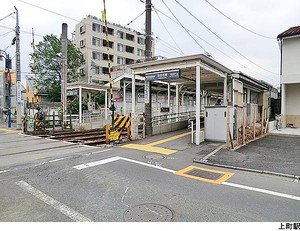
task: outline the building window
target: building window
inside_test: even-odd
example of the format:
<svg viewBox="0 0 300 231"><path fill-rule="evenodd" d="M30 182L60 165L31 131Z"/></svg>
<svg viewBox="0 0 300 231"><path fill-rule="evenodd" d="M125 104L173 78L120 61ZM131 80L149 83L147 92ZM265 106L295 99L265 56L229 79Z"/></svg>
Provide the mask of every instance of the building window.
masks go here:
<svg viewBox="0 0 300 231"><path fill-rule="evenodd" d="M80 41L80 46L81 48L85 47L85 39L84 39Z"/></svg>
<svg viewBox="0 0 300 231"><path fill-rule="evenodd" d="M145 39L141 37L137 37L139 38L137 40L138 44L144 45L145 43Z"/></svg>
<svg viewBox="0 0 300 231"><path fill-rule="evenodd" d="M124 50L124 45L119 43L117 45L117 50L121 52L125 51Z"/></svg>
<svg viewBox="0 0 300 231"><path fill-rule="evenodd" d="M133 64L134 62L134 60L129 58L126 58L125 62L128 66L128 64Z"/></svg>
<svg viewBox="0 0 300 231"><path fill-rule="evenodd" d="M111 41L108 42L110 43L108 43L110 48L114 49L113 48L114 43ZM107 41L105 40L103 40L103 46L106 47L107 47Z"/></svg>
<svg viewBox="0 0 300 231"><path fill-rule="evenodd" d="M140 56L144 56L144 51L141 49L137 49L137 55Z"/></svg>
<svg viewBox="0 0 300 231"><path fill-rule="evenodd" d="M109 74L109 70L108 67L102 67L102 73L105 74Z"/></svg>
<svg viewBox="0 0 300 231"><path fill-rule="evenodd" d="M101 53L99 52L93 51L92 54L92 59L95 60L101 60Z"/></svg>
<svg viewBox="0 0 300 231"><path fill-rule="evenodd" d="M113 29L109 27L107 28L108 30L108 34L110 35L114 35L114 29ZM102 32L105 33L106 33L106 27L103 26L102 28Z"/></svg>
<svg viewBox="0 0 300 231"><path fill-rule="evenodd" d="M126 46L126 52L130 53L134 53L134 47L128 46Z"/></svg>
<svg viewBox="0 0 300 231"><path fill-rule="evenodd" d="M126 39L130 41L134 41L134 35L126 33Z"/></svg>
<svg viewBox="0 0 300 231"><path fill-rule="evenodd" d="M100 74L100 67L98 66L93 66L92 69L92 73L93 75Z"/></svg>
<svg viewBox="0 0 300 231"><path fill-rule="evenodd" d="M117 31L117 36L119 39L123 39L124 37L124 33L121 31Z"/></svg>
<svg viewBox="0 0 300 231"><path fill-rule="evenodd" d="M103 53L102 57L104 61L105 60L108 60L108 55ZM112 61L113 63L114 56L113 55L109 55L111 63Z"/></svg>
<svg viewBox="0 0 300 231"><path fill-rule="evenodd" d="M100 32L101 30L100 31L101 25L96 23L92 23L92 30L96 32Z"/></svg>
<svg viewBox="0 0 300 231"><path fill-rule="evenodd" d="M92 45L97 46L101 46L101 39L96 37L92 37Z"/></svg>
<svg viewBox="0 0 300 231"><path fill-rule="evenodd" d="M85 32L85 25L84 25L80 27L80 34L86 33Z"/></svg>
<svg viewBox="0 0 300 231"><path fill-rule="evenodd" d="M86 75L85 74L84 68L80 68L80 75L82 76Z"/></svg>
<svg viewBox="0 0 300 231"><path fill-rule="evenodd" d="M125 58L121 57L118 56L117 59L117 64L125 64Z"/></svg>

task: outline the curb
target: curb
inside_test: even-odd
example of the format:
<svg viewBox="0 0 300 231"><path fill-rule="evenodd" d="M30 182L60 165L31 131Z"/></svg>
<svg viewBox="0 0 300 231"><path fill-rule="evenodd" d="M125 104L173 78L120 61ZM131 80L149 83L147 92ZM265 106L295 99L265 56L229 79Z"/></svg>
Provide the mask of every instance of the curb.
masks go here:
<svg viewBox="0 0 300 231"><path fill-rule="evenodd" d="M292 179L296 182L299 182L300 180L300 176L288 174L281 173L269 171L263 170L259 170L247 168L239 167L228 165L219 164L211 163L206 160L194 158L193 161L193 162L206 165L225 168L231 169L244 171L256 173L271 175L276 176L284 177Z"/></svg>

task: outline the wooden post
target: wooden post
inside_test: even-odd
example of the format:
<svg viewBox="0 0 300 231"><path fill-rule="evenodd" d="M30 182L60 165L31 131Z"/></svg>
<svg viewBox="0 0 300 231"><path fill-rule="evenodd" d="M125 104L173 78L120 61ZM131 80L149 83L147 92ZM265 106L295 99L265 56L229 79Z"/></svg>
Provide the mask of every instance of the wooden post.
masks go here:
<svg viewBox="0 0 300 231"><path fill-rule="evenodd" d="M110 127L111 125L110 124L106 124L105 128L106 126L106 144L109 144L110 142Z"/></svg>
<svg viewBox="0 0 300 231"><path fill-rule="evenodd" d="M53 111L52 119L53 121L53 129L51 130L55 130L55 112Z"/></svg>
<svg viewBox="0 0 300 231"><path fill-rule="evenodd" d="M70 128L72 131L72 117L71 112L69 116L71 116L69 118Z"/></svg>
<svg viewBox="0 0 300 231"><path fill-rule="evenodd" d="M262 111L261 120L261 135L265 134L264 133L263 130L264 132L264 113L265 109L263 105L262 107Z"/></svg>
<svg viewBox="0 0 300 231"><path fill-rule="evenodd" d="M255 132L256 128L255 130L256 120L256 109L257 105L253 105L254 107L253 112L254 110L253 123L253 140L254 140L256 136Z"/></svg>
<svg viewBox="0 0 300 231"><path fill-rule="evenodd" d="M244 107L242 109L242 143L245 144L246 143L245 140L245 129L246 131L245 126L245 111L246 111Z"/></svg>

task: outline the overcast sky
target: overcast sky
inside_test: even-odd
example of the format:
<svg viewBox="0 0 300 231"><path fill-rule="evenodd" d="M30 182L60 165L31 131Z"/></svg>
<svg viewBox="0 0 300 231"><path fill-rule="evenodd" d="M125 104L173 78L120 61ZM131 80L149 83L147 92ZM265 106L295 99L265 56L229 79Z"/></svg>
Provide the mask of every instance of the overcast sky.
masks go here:
<svg viewBox="0 0 300 231"><path fill-rule="evenodd" d="M176 0L198 19L198 21L185 10L174 0L164 0L166 6L162 0L152 0L152 3L157 10L152 12L152 25L153 35L156 39L156 46L155 55L160 55L166 57L177 57L183 55L199 54L206 52L210 53L214 59L230 69L240 71L255 78L264 80L274 85L279 85L279 64L280 56L278 43L276 39L277 35L291 27L300 25L300 0L207 0L213 5L234 21L256 33L270 38L259 36L246 30L235 24L218 12L204 0ZM16 19L12 16L2 20L1 19L14 11L14 5L18 8L19 12L21 35L21 48L22 76L31 70L28 67L30 61L29 54L33 52L30 45L32 40L31 31L34 27L36 44L42 40L42 36L49 34L61 35L61 23L68 23L69 39L79 20L90 14L101 18L101 11L103 11L103 0L88 0L84 1L76 0L10 0L1 5L0 18L0 49L7 51L11 57L15 57L15 46L9 47L15 33L11 30L15 27ZM108 21L117 23L125 26L143 12L146 5L139 0L106 0L107 14ZM145 13L127 26L142 32L144 31ZM189 31L193 38L177 23L169 8L183 26ZM25 3L25 2L50 10L44 10ZM0 62L0 69L4 67L4 62ZM49 11L55 12L65 16L60 16ZM220 37L214 35L211 30ZM169 16L173 21L165 16Z"/></svg>

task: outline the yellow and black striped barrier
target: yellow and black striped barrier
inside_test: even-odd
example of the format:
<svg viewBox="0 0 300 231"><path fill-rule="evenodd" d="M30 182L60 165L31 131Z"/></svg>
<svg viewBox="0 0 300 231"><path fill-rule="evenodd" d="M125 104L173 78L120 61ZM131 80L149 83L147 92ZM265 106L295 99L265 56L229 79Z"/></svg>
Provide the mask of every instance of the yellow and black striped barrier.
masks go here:
<svg viewBox="0 0 300 231"><path fill-rule="evenodd" d="M114 141L121 140L122 140L122 133L126 128L127 130L127 135L128 139L130 139L131 121L131 117L130 112L127 116L118 114L115 114L114 119L114 127L111 126L111 124L107 124L106 127L106 142L107 144Z"/></svg>

